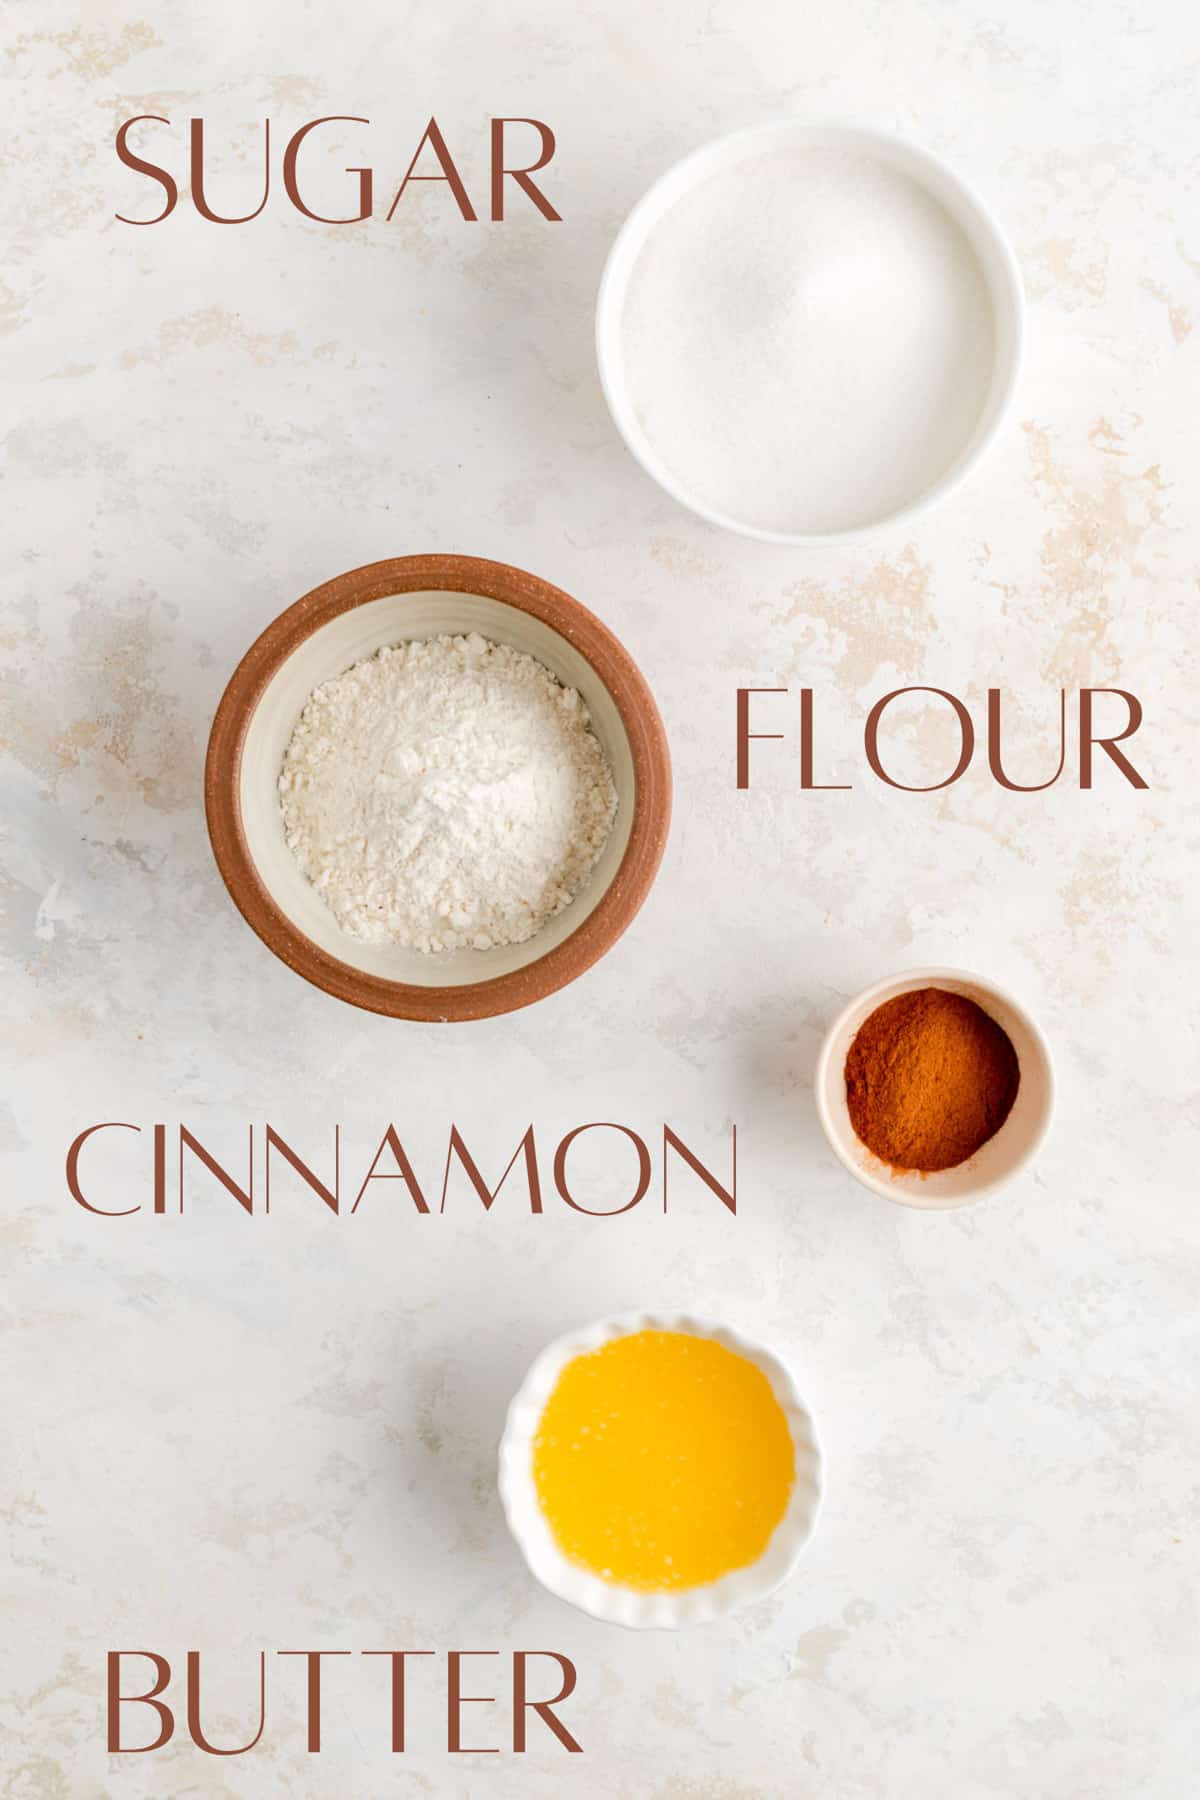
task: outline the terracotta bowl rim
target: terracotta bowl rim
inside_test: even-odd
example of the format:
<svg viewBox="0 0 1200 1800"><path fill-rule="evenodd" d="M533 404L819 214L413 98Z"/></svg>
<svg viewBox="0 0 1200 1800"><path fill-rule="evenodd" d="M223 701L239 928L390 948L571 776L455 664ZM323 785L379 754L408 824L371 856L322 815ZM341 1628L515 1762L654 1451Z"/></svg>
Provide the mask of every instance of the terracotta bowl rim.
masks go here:
<svg viewBox="0 0 1200 1800"><path fill-rule="evenodd" d="M671 764L665 730L651 690L631 657L609 629L580 602L542 578L510 564L459 554L414 554L367 563L324 582L287 607L256 638L231 675L213 717L205 764L205 811L212 850L225 887L245 920L273 953L310 983L345 1002L384 1015L418 1021L454 1022L493 1017L533 1003L566 986L602 957L630 925L650 891L665 849L672 806ZM428 591L461 592L495 600L535 617L563 637L585 658L612 698L628 738L634 769L634 810L629 839L616 872L595 906L568 937L525 966L481 981L452 986L421 986L363 971L323 950L285 915L260 878L244 830L240 800L242 758L251 720L271 680L291 654L318 629L354 607L392 595Z"/></svg>

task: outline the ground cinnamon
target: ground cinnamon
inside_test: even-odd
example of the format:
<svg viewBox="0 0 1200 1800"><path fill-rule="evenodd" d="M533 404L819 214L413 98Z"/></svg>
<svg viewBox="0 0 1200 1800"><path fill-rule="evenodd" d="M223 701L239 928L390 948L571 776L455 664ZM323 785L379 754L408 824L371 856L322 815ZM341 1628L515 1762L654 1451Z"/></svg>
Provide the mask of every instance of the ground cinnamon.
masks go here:
<svg viewBox="0 0 1200 1800"><path fill-rule="evenodd" d="M1019 1064L1010 1038L994 1020L972 1000L934 986L902 994L878 1007L860 1027L850 1047L844 1070L850 1119L858 1138L876 1155L897 1169L929 1172L945 1169L963 1162L1000 1129L1012 1107L1019 1084Z"/></svg>

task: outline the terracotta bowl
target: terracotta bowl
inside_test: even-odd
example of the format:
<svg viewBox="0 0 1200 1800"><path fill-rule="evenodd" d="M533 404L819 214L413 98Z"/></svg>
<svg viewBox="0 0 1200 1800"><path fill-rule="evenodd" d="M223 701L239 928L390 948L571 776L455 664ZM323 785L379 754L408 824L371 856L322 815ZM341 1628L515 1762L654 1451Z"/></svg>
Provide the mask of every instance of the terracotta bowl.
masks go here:
<svg viewBox="0 0 1200 1800"><path fill-rule="evenodd" d="M532 1003L571 982L600 958L631 923L652 885L665 846L671 811L670 761L664 729L650 690L626 651L596 617L558 588L512 566L470 557L425 554L386 560L352 570L316 588L282 613L251 646L226 687L210 733L205 778L207 824L217 865L237 907L269 948L295 971L333 996L378 1013L424 1021L455 1021L495 1016ZM282 757L311 689L387 645L414 638L473 632L533 655L583 696L616 780L619 808L610 837L588 882L568 907L525 943L503 948L426 954L396 946L363 943L343 931L287 850L276 788Z"/></svg>

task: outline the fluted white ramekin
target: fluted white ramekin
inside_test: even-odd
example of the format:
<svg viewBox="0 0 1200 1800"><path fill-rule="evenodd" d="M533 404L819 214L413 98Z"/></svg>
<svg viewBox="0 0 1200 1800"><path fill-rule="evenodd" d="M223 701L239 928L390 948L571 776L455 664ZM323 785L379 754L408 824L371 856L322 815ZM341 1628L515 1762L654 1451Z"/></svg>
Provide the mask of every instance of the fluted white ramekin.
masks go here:
<svg viewBox="0 0 1200 1800"><path fill-rule="evenodd" d="M598 1619L633 1628L675 1629L709 1621L767 1595L789 1578L815 1528L821 1501L823 1465L814 1424L787 1367L773 1351L748 1339L729 1326L691 1314L638 1313L605 1318L553 1341L535 1360L509 1408L499 1452L499 1491L506 1519L532 1573L553 1594ZM711 1583L679 1591L645 1592L607 1581L562 1554L538 1502L533 1473L533 1447L542 1415L564 1365L578 1355L595 1350L609 1340L646 1330L677 1332L713 1340L750 1361L764 1373L787 1420L795 1455L795 1478L787 1508L760 1559Z"/></svg>

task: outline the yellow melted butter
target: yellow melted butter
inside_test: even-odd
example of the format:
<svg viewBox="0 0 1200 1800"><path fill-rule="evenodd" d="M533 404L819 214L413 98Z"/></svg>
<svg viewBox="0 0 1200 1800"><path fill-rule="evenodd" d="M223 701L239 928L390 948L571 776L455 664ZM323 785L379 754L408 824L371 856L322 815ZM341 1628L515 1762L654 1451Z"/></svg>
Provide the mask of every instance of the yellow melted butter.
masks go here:
<svg viewBox="0 0 1200 1800"><path fill-rule="evenodd" d="M644 1591L684 1589L707 1583L759 1559L786 1509L796 1470L788 1422L763 1372L751 1361L711 1340L677 1332L648 1330L618 1338L566 1364L542 1414L533 1450L534 1480L541 1507L563 1554L612 1582Z"/></svg>

